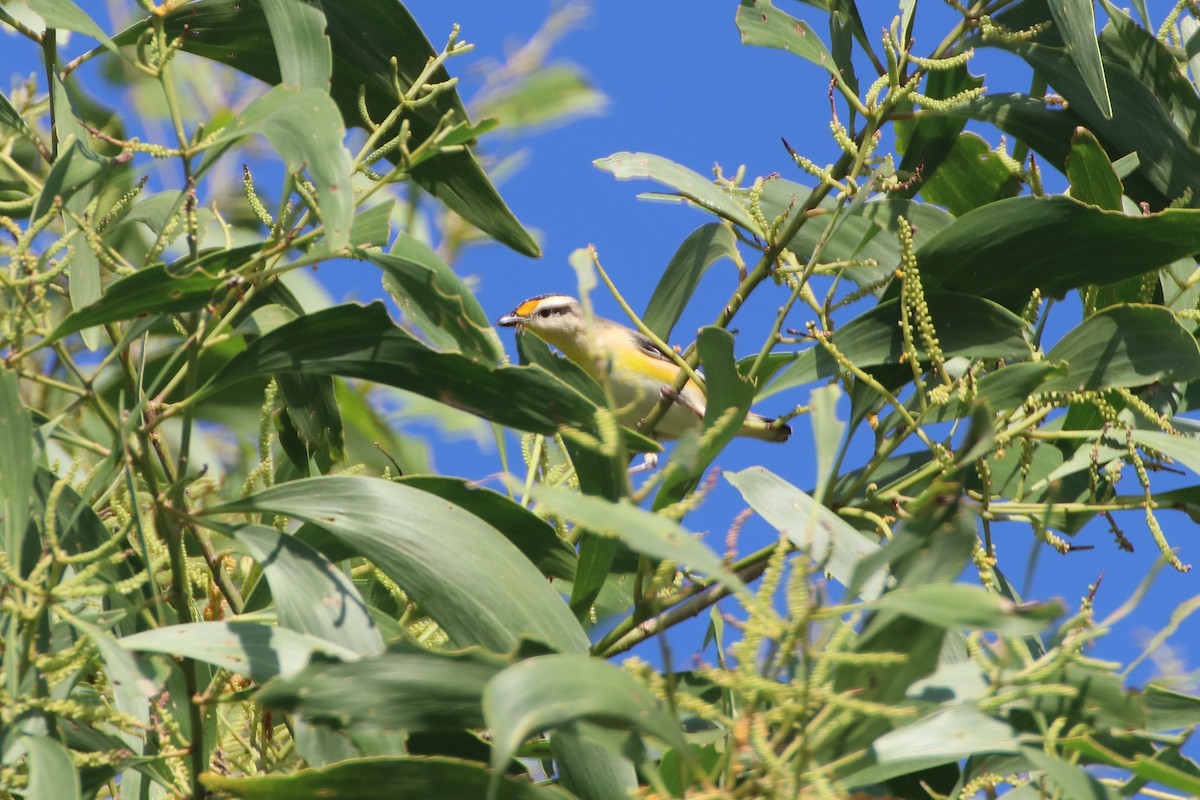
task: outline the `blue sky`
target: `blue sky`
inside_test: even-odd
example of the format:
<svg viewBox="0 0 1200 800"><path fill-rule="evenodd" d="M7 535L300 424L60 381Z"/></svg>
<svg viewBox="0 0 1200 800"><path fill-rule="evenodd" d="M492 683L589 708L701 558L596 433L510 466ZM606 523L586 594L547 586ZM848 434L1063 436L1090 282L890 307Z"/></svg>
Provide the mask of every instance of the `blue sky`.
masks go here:
<svg viewBox="0 0 1200 800"><path fill-rule="evenodd" d="M617 181L591 162L622 150L660 154L705 175L718 163L728 175L744 164L748 180L773 173L804 182L779 141L783 137L818 164L832 162L838 154L828 132L829 110L825 73L789 53L742 46L734 22L736 0L606 0L556 46L552 57L579 63L609 100L606 113L511 140L502 130L484 142L492 153L526 152L527 163L499 186L520 219L540 235L546 255L535 262L495 244L471 248L458 266L477 280L480 300L494 319L528 296L549 291L574 291L575 277L566 260L571 251L594 243L606 268L635 308L643 308L675 248L693 229L711 219L691 207L639 201L636 193L658 188L650 183ZM460 92L467 101L481 88L488 66L535 33L554 4L538 1L506 2L411 0L407 5L437 47L455 22L477 50L450 63L452 73L461 76ZM1124 601L1155 559L1156 550L1142 521L1131 515L1122 521L1138 552L1119 553L1106 530L1093 525L1075 539L1096 548L1064 557L1044 548L1040 554L1032 598L1063 597L1072 608L1096 578L1105 575L1096 604L1101 617ZM1173 607L1195 592L1195 577L1164 570L1139 611L1098 645L1094 654L1127 661L1139 652L1138 640L1147 624L1162 624ZM797 434L784 446L738 441L718 462L729 471L760 463L802 488L811 488L813 451L809 423L803 416L793 423ZM675 344L687 345L688 333L713 319L736 281L728 262L714 266L676 331ZM499 470L498 456L468 440L437 444L434 455L440 471L479 480ZM735 492L722 482L703 508L685 522L692 530L709 532L710 543L720 551L728 524L743 506ZM756 351L782 295L766 286L737 319L740 355ZM381 295L377 275L368 269L330 266L318 273L335 296L368 299ZM1033 538L1026 527L1001 528L1002 565L1019 586ZM917 51L930 51L949 29L952 17L942 3L925 3L916 27ZM1024 89L1028 72L991 54L981 54L991 89ZM1200 549L1188 539L1194 526L1179 514L1161 516L1184 561L1200 562ZM0 64L7 75L29 73L28 48L10 47L0 38ZM688 664L704 627L698 623L672 638L677 663ZM881 30L896 12L894 3L865 3L868 33ZM780 1L779 6L825 30L824 18L809 5ZM743 535L743 551L765 544L773 534L757 522ZM808 399L806 391L795 397L776 396L759 411L776 414ZM1197 626L1188 623L1172 642L1185 661ZM618 305L600 288L593 298L601 314L619 319ZM84 3L104 25L108 17L99 1ZM1153 670L1145 666L1136 676L1147 679ZM997 133L980 131L995 146ZM513 354L511 333L501 334Z"/></svg>

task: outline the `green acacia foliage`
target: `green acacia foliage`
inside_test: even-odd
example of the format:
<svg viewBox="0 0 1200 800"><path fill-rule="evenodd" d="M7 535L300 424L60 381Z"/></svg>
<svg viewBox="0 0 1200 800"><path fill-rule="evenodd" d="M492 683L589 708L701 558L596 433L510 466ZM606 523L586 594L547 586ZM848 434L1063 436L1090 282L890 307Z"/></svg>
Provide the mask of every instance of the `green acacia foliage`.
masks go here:
<svg viewBox="0 0 1200 800"><path fill-rule="evenodd" d="M1085 655L1114 619L1018 596L1004 573L1032 546L1071 550L1070 537L1093 519L1111 524L1119 545L1150 539L1181 570L1159 517L1200 506L1200 444L1187 417L1199 378L1200 118L1191 5L1154 27L1100 0L1100 34L1091 0L974 2L951 31L932 29L911 0L879 37L850 0L809 3L802 21L765 0L730 7L745 43L796 53L796 70L826 70L836 98L835 159L792 152L796 179L712 180L657 154L617 153L596 163L619 179L652 179L706 217L679 247L637 325L667 338L711 265L727 258L739 266L739 284L681 357L705 369L710 404L701 431L678 442L650 479L634 484L626 470L664 409L635 429L619 426L608 388L526 336L514 365L453 261L463 243L486 237L532 256L539 248L495 191L476 146L498 123L518 127L596 107L603 99L571 65L504 64L472 121L454 86L458 31L437 51L399 0L210 0L166 4L120 31L107 31L69 0L30 0L45 25L0 18L40 48L32 82L0 100L0 792L36 800L105 797L367 798L938 797L1100 797L1198 795L1200 768L1183 751L1200 716L1200 698L1159 681L1133 691L1124 669ZM758 465L722 477L780 537L770 548L726 557L690 531L706 482L752 401L785 396L813 425L813 453L766 448L815 465L807 492ZM501 492L431 471L421 442L392 431L380 411L398 392L446 426L511 428L522 436ZM709 609L717 662L680 674L618 655ZM376 267L403 320L379 303L320 306L300 268L348 258ZM132 135L140 120L93 100L77 66L99 59L165 134ZM1027 63L1031 95L985 93L970 58L981 47L1000 48ZM747 300L766 293L779 311L768 338L735 360L734 328ZM264 141L283 169L277 185L240 170L248 148ZM77 31L99 44L76 61L60 58L55 30ZM605 275L597 253L574 256L584 297ZM1159 489L1156 469L1170 464L1189 475L1183 488ZM210 92L221 84L248 90L236 112ZM1185 602L1149 646L1161 645L1195 605ZM1041 169L1065 175L1069 193L1046 194ZM177 183L147 188L144 176L160 161ZM424 242L419 216L434 220L438 250ZM913 41L942 41L931 53L910 51Z"/></svg>

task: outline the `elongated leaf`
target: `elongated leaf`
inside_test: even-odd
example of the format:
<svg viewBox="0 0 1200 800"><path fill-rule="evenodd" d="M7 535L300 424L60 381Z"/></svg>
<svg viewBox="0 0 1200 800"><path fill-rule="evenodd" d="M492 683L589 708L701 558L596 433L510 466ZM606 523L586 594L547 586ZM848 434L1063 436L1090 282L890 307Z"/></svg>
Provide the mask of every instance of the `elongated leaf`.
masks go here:
<svg viewBox="0 0 1200 800"><path fill-rule="evenodd" d="M632 764L611 750L587 740L579 731L567 728L557 731L550 738L551 747L564 787L581 800L625 800L638 788L638 779Z"/></svg>
<svg viewBox="0 0 1200 800"><path fill-rule="evenodd" d="M437 653L402 644L378 655L347 663L313 663L293 676L274 680L254 696L266 706L303 714L307 718L343 727L364 724L377 729L406 729L414 731L484 727L482 697L486 684L509 664L505 660L479 652L456 654Z"/></svg>
<svg viewBox="0 0 1200 800"><path fill-rule="evenodd" d="M211 145L209 153L197 172L201 174L211 168L219 155L243 138L253 135L263 135L283 159L289 172L307 171L314 184L325 235L325 245L332 252L338 252L348 244L354 211L350 157L343 143L345 132L339 111L327 93L316 88L281 85L269 91L236 116Z"/></svg>
<svg viewBox="0 0 1200 800"><path fill-rule="evenodd" d="M1079 128L1072 139L1070 155L1067 162L1067 176L1071 185L1071 197L1113 212L1122 210L1121 196L1123 188L1106 153L1096 137L1084 128Z"/></svg>
<svg viewBox="0 0 1200 800"><path fill-rule="evenodd" d="M919 174L927 179L936 174L943 160L958 141L966 120L962 117L926 113L911 122L896 121L898 149L904 154L898 169L903 174ZM925 96L938 100L943 100L970 89L979 88L984 83L982 78L971 75L966 65L953 69L931 70L926 79ZM911 198L924 184L917 183L898 191L899 196Z"/></svg>
<svg viewBox="0 0 1200 800"><path fill-rule="evenodd" d="M673 256L658 283L643 315L643 322L661 338L667 340L701 279L711 265L722 258L735 258L737 254L735 239L730 229L722 223L707 223L689 234Z"/></svg>
<svg viewBox="0 0 1200 800"><path fill-rule="evenodd" d="M441 353L427 346L392 322L383 304L377 302L365 307L356 305L337 306L299 318L258 339L230 361L200 393L207 396L241 380L283 372L299 372L310 375L322 374L364 379L407 390L497 422L531 432L554 434L561 424L593 429L595 404L539 367L491 367L457 353ZM626 436L631 443L643 438L631 433Z"/></svg>
<svg viewBox="0 0 1200 800"><path fill-rule="evenodd" d="M710 326L702 329L697 339L697 346L706 374L707 400L700 441L692 458L684 458L683 446L679 447L664 473L661 487L654 500L654 509L661 509L681 499L694 487L710 464L741 429L755 394L755 387L738 369L733 355L734 341L733 335L722 329Z"/></svg>
<svg viewBox="0 0 1200 800"><path fill-rule="evenodd" d="M6 95L0 92L0 123L8 126L21 133L31 140L35 139L35 134L21 115L13 105Z"/></svg>
<svg viewBox="0 0 1200 800"><path fill-rule="evenodd" d="M727 472L723 475L742 495L748 504L765 520L845 586L850 586L859 560L880 549L877 541L849 525L832 511L802 491L762 467L752 467L738 472ZM882 592L886 576L885 572L878 572L863 583L860 595L867 600L873 600Z"/></svg>
<svg viewBox="0 0 1200 800"><path fill-rule="evenodd" d="M1093 100L1106 118L1112 118L1113 110L1105 77L1104 67L1096 36L1094 7L1092 0L1048 0L1048 5L1056 25L1066 44L1066 51L1075 64Z"/></svg>
<svg viewBox="0 0 1200 800"><path fill-rule="evenodd" d="M21 738L20 742L25 749L29 762L29 781L22 796L28 800L78 800L81 796L79 775L66 748L56 740L41 736Z"/></svg>
<svg viewBox="0 0 1200 800"><path fill-rule="evenodd" d="M360 91L371 119L381 121L396 107L391 60L395 56L401 84L406 90L425 69L429 59L435 56L432 46L404 5L396 0L339 0L323 4L332 55L332 83L329 90L346 127L364 127L360 107ZM268 83L277 84L281 79L279 62L260 0L202 0L174 8L164 19L168 37L179 39L184 50L231 66ZM540 248L501 199L472 153L465 149L428 158L412 170L413 180L453 211L499 241L526 255L540 256ZM442 91L406 114L416 144L428 139L445 116L463 123L468 118L456 90ZM115 37L123 45L132 45L148 24L143 20ZM430 83L445 84L451 77L441 66L426 78ZM342 188L349 189L348 174L342 181Z"/></svg>
<svg viewBox="0 0 1200 800"><path fill-rule="evenodd" d="M495 652L511 652L522 637L531 637L564 652L584 652L587 639L561 599L537 569L505 537L481 519L429 493L407 486L377 479L333 476L288 482L211 510L207 513L236 513L249 512L282 514L317 525L342 540L389 575L459 645L478 644Z"/></svg>
<svg viewBox="0 0 1200 800"><path fill-rule="evenodd" d="M987 142L975 133L965 132L959 134L954 143L941 158L936 171L926 177L920 187L920 193L925 200L945 207L951 214L958 216L997 200L1015 196L1021 188L1020 180L1012 172L1000 155L992 151Z"/></svg>
<svg viewBox="0 0 1200 800"><path fill-rule="evenodd" d="M111 51L119 54L119 50L100 26L72 0L29 0L29 6L40 15L48 27L79 32L97 40Z"/></svg>
<svg viewBox="0 0 1200 800"><path fill-rule="evenodd" d="M428 492L457 505L485 521L506 537L545 575L570 580L575 577L577 557L573 548L558 536L553 527L524 507L503 495L458 478L428 475L414 475L398 479L400 483Z"/></svg>
<svg viewBox="0 0 1200 800"><path fill-rule="evenodd" d="M1066 362L1069 374L1051 379L1041 386L1043 391L1077 391L1121 387L1135 387L1159 381L1168 382L1188 381L1200 377L1200 350L1195 339L1180 323L1172 312L1159 306L1131 305L1113 306L1091 316L1063 337L1047 355L1047 361Z"/></svg>
<svg viewBox="0 0 1200 800"><path fill-rule="evenodd" d="M30 517L30 500L34 476L34 445L31 413L22 405L17 374L7 369L0 369L0 463L4 467L0 471L0 523L6 555L15 561L19 570Z"/></svg>
<svg viewBox="0 0 1200 800"><path fill-rule="evenodd" d="M730 571L718 555L671 519L644 510L624 499L614 502L601 498L583 495L564 487L541 485L533 489L532 496L548 510L597 534L618 538L634 551L655 559L670 561L693 569L712 577L746 602L757 604L757 600L738 577Z"/></svg>
<svg viewBox="0 0 1200 800"><path fill-rule="evenodd" d="M1200 210L1171 209L1138 218L1107 211L1062 196L1044 197L1027 196L994 202L960 217L917 250L917 256L926 291L957 291L987 297L1010 308L1022 306L1036 287L1055 298L1083 285L1112 283L1164 267L1177 259L1200 252Z"/></svg>
<svg viewBox="0 0 1200 800"><path fill-rule="evenodd" d="M764 235L747 211L732 193L722 189L712 181L680 165L654 154L635 152L621 152L593 162L599 168L612 173L618 180L641 178L653 180L677 190L687 200L758 235Z"/></svg>
<svg viewBox="0 0 1200 800"><path fill-rule="evenodd" d="M367 252L364 257L384 270L384 284L401 310L439 349L459 351L468 357L492 365L503 357L503 350L487 316L472 293L434 251L409 235L401 233L388 254Z"/></svg>
<svg viewBox="0 0 1200 800"><path fill-rule="evenodd" d="M373 655L383 650L383 641L362 598L352 581L319 553L293 536L259 525L244 525L231 532L236 542L259 563L269 584L280 624L292 629L342 646L360 655Z"/></svg>
<svg viewBox="0 0 1200 800"><path fill-rule="evenodd" d="M993 630L1015 636L1030 635L1040 632L1055 618L1063 613L1062 603L1056 601L1052 603L1016 605L979 587L962 584L926 584L926 585L895 589L871 603L871 607L901 613L934 625L954 630L969 629Z"/></svg>
<svg viewBox="0 0 1200 800"><path fill-rule="evenodd" d="M1034 768L1042 772L1061 790L1064 797L1070 797L1074 800L1107 800L1111 797L1104 785L1080 767L1042 751L1027 747L1022 747L1020 753Z"/></svg>
<svg viewBox="0 0 1200 800"><path fill-rule="evenodd" d="M1026 359L1031 351L1023 333L1026 324L1021 318L993 302L964 294L945 292L929 292L926 297L931 318L945 357L963 356L969 358L998 359ZM899 363L904 349L903 336L898 326L900 315L898 301L890 300L884 302L838 329L832 337L832 344L854 364L864 368ZM761 398L839 374L842 368L823 346L818 345L800 353L757 397Z"/></svg>
<svg viewBox="0 0 1200 800"><path fill-rule="evenodd" d="M201 779L206 787L245 800L327 800L331 798L355 798L359 800L393 800L398 797L435 798L450 800L479 800L487 795L493 776L482 764L446 758L377 757L346 760L325 768L301 770L293 773L234 778L206 772ZM567 795L553 788L540 786L528 782L499 778L497 782L496 800L567 800Z"/></svg>
<svg viewBox="0 0 1200 800"><path fill-rule="evenodd" d="M674 747L686 747L680 727L670 714L661 709L652 695L630 675L610 663L584 655L557 654L531 658L507 668L492 679L484 691L483 706L486 720L493 733L492 769L500 769L510 760L524 740L535 734L583 720L647 733Z"/></svg>
<svg viewBox="0 0 1200 800"><path fill-rule="evenodd" d="M741 40L743 44L775 48L794 53L827 70L832 74L837 74L837 67L832 56L820 38L807 23L775 8L771 0L741 0L736 17L736 23L741 33Z"/></svg>
<svg viewBox="0 0 1200 800"><path fill-rule="evenodd" d="M283 83L329 91L332 71L332 57L321 0L260 0L269 27Z"/></svg>
<svg viewBox="0 0 1200 800"><path fill-rule="evenodd" d="M265 623L241 621L213 621L171 625L122 637L117 641L123 648L137 652L154 652L191 658L228 669L258 682L264 682L278 675L291 676L307 665L315 653L345 660L353 660L358 656L354 651L316 637Z"/></svg>
<svg viewBox="0 0 1200 800"><path fill-rule="evenodd" d="M69 200L105 172L111 164L111 160L95 153L90 147L78 140L72 140L59 155L46 179L32 213L34 219L40 218L49 212L57 197L65 201Z"/></svg>

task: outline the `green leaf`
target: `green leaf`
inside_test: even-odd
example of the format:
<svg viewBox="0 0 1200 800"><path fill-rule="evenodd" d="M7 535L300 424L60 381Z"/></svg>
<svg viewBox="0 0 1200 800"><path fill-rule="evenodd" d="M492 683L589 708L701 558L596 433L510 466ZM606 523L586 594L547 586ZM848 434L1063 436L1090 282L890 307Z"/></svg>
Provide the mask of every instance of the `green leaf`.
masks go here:
<svg viewBox="0 0 1200 800"><path fill-rule="evenodd" d="M278 675L289 676L298 672L317 654L348 660L357 659L357 653L340 645L271 624L243 621L213 621L170 625L129 635L117 640L124 649L139 652L152 652L190 658L230 670L258 682L264 682Z"/></svg>
<svg viewBox="0 0 1200 800"><path fill-rule="evenodd" d="M720 327L707 326L698 333L697 348L705 373L707 400L698 447L689 455L682 445L676 449L673 457L664 471L661 487L655 498L653 508L658 510L681 500L693 489L706 469L741 429L755 394L755 386L738 369L734 359L734 336Z"/></svg>
<svg viewBox="0 0 1200 800"><path fill-rule="evenodd" d="M933 625L953 630L993 630L1007 635L1022 636L1038 633L1064 612L1061 602L1015 604L980 587L963 584L928 584L909 588L901 587L888 592L867 606L906 615Z"/></svg>
<svg viewBox="0 0 1200 800"><path fill-rule="evenodd" d="M913 121L899 121L895 122L898 148L904 155L897 170L903 175L918 174L927 179L936 174L942 162L959 141L959 136L966 122L965 118L947 115L931 114L926 110ZM943 100L983 85L983 78L974 76L964 65L956 68L932 70L927 75L924 95L937 100ZM901 189L896 194L901 197L912 197L923 187L921 182Z"/></svg>
<svg viewBox="0 0 1200 800"><path fill-rule="evenodd" d="M603 660L576 654L554 654L527 659L507 668L492 679L484 691L483 706L487 724L493 731L492 769L501 769L513 756L521 744L532 735L581 721L647 733L677 748L687 747L678 722L661 708L653 696L629 674Z"/></svg>
<svg viewBox="0 0 1200 800"><path fill-rule="evenodd" d="M318 526L339 538L390 576L459 646L478 644L494 652L510 652L522 638L533 638L560 651L581 652L587 648L587 637L541 573L500 533L479 518L427 492L408 486L377 479L342 476L329 476L288 482L209 510L205 513L280 513Z"/></svg>
<svg viewBox="0 0 1200 800"><path fill-rule="evenodd" d="M229 532L234 541L258 562L269 585L280 625L341 646L360 655L373 655L383 650L383 641L365 603L351 580L317 551L295 537L261 525L243 525Z"/></svg>
<svg viewBox="0 0 1200 800"><path fill-rule="evenodd" d="M100 156L80 140L71 140L64 148L51 168L32 212L32 218L37 219L47 214L51 209L57 197L65 202L82 190L106 171L111 164L111 159ZM86 243L80 242L81 246L87 247Z"/></svg>
<svg viewBox="0 0 1200 800"><path fill-rule="evenodd" d="M771 0L741 0L735 20L741 34L742 44L781 49L796 54L836 75L837 67L832 56L822 40L807 23L775 8Z"/></svg>
<svg viewBox="0 0 1200 800"><path fill-rule="evenodd" d="M531 496L551 512L596 534L619 539L632 550L655 559L670 561L706 574L727 588L745 602L758 605L758 601L736 575L730 571L720 557L697 538L669 518L643 510L626 499L615 502L603 498L583 495L565 487L540 485L533 488Z"/></svg>
<svg viewBox="0 0 1200 800"><path fill-rule="evenodd" d="M1050 363L1046 361L1011 364L985 375L979 380L978 397L987 402L992 411L1000 411L1018 407L1028 400L1029 396L1040 390L1048 380L1068 374L1066 365Z"/></svg>
<svg viewBox="0 0 1200 800"><path fill-rule="evenodd" d="M303 87L310 87L326 92L331 87L332 57L321 0L260 0L269 28L283 83Z"/></svg>
<svg viewBox="0 0 1200 800"><path fill-rule="evenodd" d="M360 92L371 119L381 122L396 106L391 59L395 57L401 84L406 89L425 69L429 59L436 55L425 34L402 3L373 0L337 0L323 5L332 55L332 83L328 89L346 127L365 127L360 110ZM273 39L260 3L255 0L202 0L176 8L163 19L168 37L179 39L185 51L234 67L269 84L279 84L281 76ZM541 249L500 198L473 154L467 150L439 154L411 169L413 181L476 227L523 254L538 257ZM465 122L468 117L456 90L438 92L432 99L405 114L416 145L429 139L443 118ZM121 45L132 45L148 24L143 20L116 37ZM429 83L446 83L451 78L444 68L437 68L426 78ZM349 191L349 174L342 176L342 186ZM309 126L302 122L299 131Z"/></svg>
<svg viewBox="0 0 1200 800"><path fill-rule="evenodd" d="M302 463L307 473L307 459L314 459L322 473L328 472L334 463L345 459L344 427L336 397L333 379L329 376L314 376L292 373L283 373L276 376L282 407L291 426L304 446Z"/></svg>
<svg viewBox="0 0 1200 800"><path fill-rule="evenodd" d="M120 55L120 50L97 23L76 4L70 0L29 0L29 6L40 15L48 28L64 29L84 34L98 41L111 51Z"/></svg>
<svg viewBox="0 0 1200 800"><path fill-rule="evenodd" d="M1069 797L1073 800L1108 800L1112 797L1103 784L1080 767L1056 757L1044 751L1024 746L1020 751L1022 756L1036 769L1044 773L1059 789L1064 797Z"/></svg>
<svg viewBox="0 0 1200 800"><path fill-rule="evenodd" d="M297 319L250 343L246 349L230 360L198 394L204 398L242 380L285 372L298 372L310 375L332 375L367 380L407 390L508 426L537 433L554 434L563 424L594 430L595 404L539 367L492 367L457 353L439 353L394 324L382 303L377 302L365 307L353 304L332 307ZM628 446L655 450L653 442L629 430L624 435Z"/></svg>
<svg viewBox="0 0 1200 800"><path fill-rule="evenodd" d="M814 389L810 397L810 415L813 432L815 455L816 483L813 495L818 498L826 497L827 487L836 479L837 457L847 425L837 418L837 405L843 394L837 383Z"/></svg>
<svg viewBox="0 0 1200 800"><path fill-rule="evenodd" d="M756 235L765 235L748 212L732 193L723 189L712 181L680 165L653 154L637 152L621 152L593 162L600 169L610 172L617 178L622 180L641 178L653 180L677 190L683 198L731 222Z"/></svg>
<svg viewBox="0 0 1200 800"><path fill-rule="evenodd" d="M1123 188L1103 147L1092 133L1084 128L1078 128L1071 140L1071 153L1067 161L1067 176L1071 186L1071 196L1078 200L1111 211L1122 211L1121 197Z"/></svg>
<svg viewBox="0 0 1200 800"><path fill-rule="evenodd" d="M633 765L610 749L586 740L582 734L570 728L564 728L554 733L550 738L551 749L564 787L581 800L625 800L635 793L639 784Z"/></svg>
<svg viewBox="0 0 1200 800"><path fill-rule="evenodd" d="M1170 209L1155 214L1134 217L1097 208L1063 196L1039 197L1025 196L995 202L964 215L920 247L916 253L926 291L956 291L986 297L1010 308L1022 307L1036 287L1046 295L1061 298L1067 291L1089 284L1106 284L1154 271L1182 257L1200 252L1200 210Z"/></svg>
<svg viewBox="0 0 1200 800"><path fill-rule="evenodd" d="M1096 36L1094 7L1092 0L1048 0L1048 5L1058 30L1066 44L1066 51L1076 66L1091 97L1104 116L1110 120L1113 116L1113 110L1105 77L1105 71Z"/></svg>
<svg viewBox="0 0 1200 800"><path fill-rule="evenodd" d="M408 234L401 233L388 254L369 252L362 255L384 271L384 285L406 317L414 323L438 349L458 351L471 358L492 365L503 357L503 349L489 319L472 293L434 251Z"/></svg>
<svg viewBox="0 0 1200 800"><path fill-rule="evenodd" d="M919 192L927 201L944 206L952 215L959 216L994 201L1017 195L1022 185L998 153L994 152L980 136L971 132L959 133L958 138L941 159L935 171L922 181Z"/></svg>
<svg viewBox="0 0 1200 800"><path fill-rule="evenodd" d="M474 109L480 116L495 117L506 130L526 129L548 123L560 123L570 119L603 114L608 101L604 93L597 89L584 71L578 66L568 63L540 64L537 70L525 75L513 86L484 97Z"/></svg>
<svg viewBox="0 0 1200 800"><path fill-rule="evenodd" d="M701 279L711 265L722 258L737 259L736 241L729 226L716 222L703 225L691 233L680 246L672 257L658 283L642 317L643 322L662 339L668 340L675 325L678 321Z"/></svg>
<svg viewBox="0 0 1200 800"><path fill-rule="evenodd" d="M738 490L749 505L768 523L846 587L850 585L860 560L879 549L878 541L853 527L831 510L804 492L762 467L752 467L738 472L724 472L724 477ZM883 591L886 573L881 570L863 583L860 594L865 600L873 600Z"/></svg>
<svg viewBox="0 0 1200 800"><path fill-rule="evenodd" d="M494 776L482 764L446 758L375 757L346 760L322 769L305 769L291 773L235 778L205 772L201 781L210 790L226 793L241 800L328 800L332 798L355 798L359 800L393 800L398 797L433 798L448 800L479 800L487 795ZM496 800L568 800L568 795L554 788L536 785L526 781L496 777Z"/></svg>
<svg viewBox="0 0 1200 800"><path fill-rule="evenodd" d="M4 554L15 561L19 571L21 564L20 556L24 551L30 516L30 501L34 476L34 448L32 416L22 403L17 373L6 369L0 369L0 463L4 467L0 471L0 525L3 532Z"/></svg>
<svg viewBox="0 0 1200 800"><path fill-rule="evenodd" d="M1030 347L1023 335L1026 324L1021 318L999 305L983 298L948 292L929 292L925 297L944 356L989 359L1024 359L1030 357ZM872 309L836 330L831 341L848 360L863 368L900 363L904 351L903 335L898 326L900 316L898 300L880 302ZM824 347L817 345L802 352L758 394L759 399L839 374L842 367Z"/></svg>
<svg viewBox="0 0 1200 800"><path fill-rule="evenodd" d="M198 177L212 168L219 157L243 138L254 135L264 136L284 161L289 173L306 170L316 188L316 197L324 230L324 245L332 254L340 251L348 245L354 212L350 156L343 143L345 132L339 112L327 92L313 88L279 85L254 101L234 118L210 145L205 159L197 170Z"/></svg>
<svg viewBox="0 0 1200 800"><path fill-rule="evenodd" d="M1066 362L1069 374L1049 379L1042 387L1042 391L1085 391L1121 387L1136 387L1159 381L1170 383L1188 381L1200 376L1200 350L1195 339L1180 323L1173 313L1159 306L1125 304L1110 307L1089 317L1063 337L1046 356L1048 362Z"/></svg>
<svg viewBox="0 0 1200 800"><path fill-rule="evenodd" d="M12 104L5 94L0 93L0 123L9 126L23 135L32 141L36 141L36 135L28 125L26 121Z"/></svg>
<svg viewBox="0 0 1200 800"><path fill-rule="evenodd" d="M574 549L558 536L553 526L504 495L460 478L430 475L416 475L400 477L397 482L430 493L459 506L488 523L512 542L544 575L568 580L574 579L578 559Z"/></svg>
<svg viewBox="0 0 1200 800"><path fill-rule="evenodd" d="M476 651L453 654L428 651L413 645L400 645L380 654L347 663L314 663L292 676L274 680L256 693L255 699L268 707L302 714L306 718L346 729L363 725L376 729L421 731L439 729L484 727L482 696L487 682L508 665L505 660Z"/></svg>
<svg viewBox="0 0 1200 800"><path fill-rule="evenodd" d="M29 771L28 784L21 796L27 800L78 800L81 796L79 775L68 751L59 741L39 736L35 737L23 737L19 741L26 751Z"/></svg>
<svg viewBox="0 0 1200 800"><path fill-rule="evenodd" d="M389 200L365 209L360 209L355 213L350 234L350 244L357 248L380 247L386 246L390 238L390 225L391 215L395 205L395 200Z"/></svg>

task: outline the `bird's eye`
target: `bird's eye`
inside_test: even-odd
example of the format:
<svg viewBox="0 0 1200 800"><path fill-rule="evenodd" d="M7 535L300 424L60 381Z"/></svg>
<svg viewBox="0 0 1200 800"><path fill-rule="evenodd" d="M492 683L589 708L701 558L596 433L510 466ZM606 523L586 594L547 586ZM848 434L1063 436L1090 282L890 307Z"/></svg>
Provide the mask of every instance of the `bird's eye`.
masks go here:
<svg viewBox="0 0 1200 800"><path fill-rule="evenodd" d="M553 310L548 308L544 308L538 311L538 316L544 318L548 318L553 314Z"/></svg>

